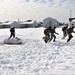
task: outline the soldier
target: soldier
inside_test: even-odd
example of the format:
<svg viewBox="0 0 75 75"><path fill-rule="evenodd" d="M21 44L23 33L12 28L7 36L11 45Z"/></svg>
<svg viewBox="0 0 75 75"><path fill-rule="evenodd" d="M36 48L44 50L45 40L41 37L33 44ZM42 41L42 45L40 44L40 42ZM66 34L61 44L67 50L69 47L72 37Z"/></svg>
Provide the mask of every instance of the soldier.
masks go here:
<svg viewBox="0 0 75 75"><path fill-rule="evenodd" d="M15 27L14 27L10 29L10 34L11 32L10 39L13 35L13 38L15 38Z"/></svg>
<svg viewBox="0 0 75 75"><path fill-rule="evenodd" d="M49 41L50 42L53 38L54 37L53 43L54 42L55 42L56 37L55 34L60 35L55 31L56 27L53 28L55 29L51 29L51 37Z"/></svg>
<svg viewBox="0 0 75 75"><path fill-rule="evenodd" d="M44 30L45 37L43 37L43 38L46 44L50 38L50 33L51 27L49 27Z"/></svg>
<svg viewBox="0 0 75 75"><path fill-rule="evenodd" d="M67 32L68 24L67 26L62 28L63 34L62 40L63 38L64 40L67 35Z"/></svg>
<svg viewBox="0 0 75 75"><path fill-rule="evenodd" d="M73 37L72 33L75 33L75 31L73 31L74 27L73 25L72 27L68 28L67 31L68 37L67 42L69 42Z"/></svg>

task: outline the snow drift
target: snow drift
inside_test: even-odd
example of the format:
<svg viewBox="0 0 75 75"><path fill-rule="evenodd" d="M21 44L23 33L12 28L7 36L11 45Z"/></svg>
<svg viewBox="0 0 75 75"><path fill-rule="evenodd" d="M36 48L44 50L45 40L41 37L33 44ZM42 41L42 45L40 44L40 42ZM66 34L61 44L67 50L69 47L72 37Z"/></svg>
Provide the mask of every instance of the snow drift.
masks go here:
<svg viewBox="0 0 75 75"><path fill-rule="evenodd" d="M9 32L9 29L1 29L0 32L0 75L63 75L65 74L70 75L74 75L75 73L75 34L72 35L74 35L73 39L69 42L67 44L66 40L67 42L67 36L66 39L62 40L61 41L62 35L62 33L61 28L57 28L56 31L60 34L55 36L57 36L56 42L50 41L52 42L45 43L42 38L44 36L43 32L44 28L28 28L26 29L16 29L16 36L22 39L23 40L23 44L19 45L11 45L3 44L4 39L8 37L9 35L8 36ZM4 33L2 35L2 32L6 32Z"/></svg>

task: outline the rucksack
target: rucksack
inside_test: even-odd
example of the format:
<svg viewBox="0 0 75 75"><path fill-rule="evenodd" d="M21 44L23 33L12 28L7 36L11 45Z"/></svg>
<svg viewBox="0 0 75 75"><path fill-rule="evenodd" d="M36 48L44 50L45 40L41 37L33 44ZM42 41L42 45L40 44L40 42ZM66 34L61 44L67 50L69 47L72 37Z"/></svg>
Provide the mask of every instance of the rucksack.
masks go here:
<svg viewBox="0 0 75 75"><path fill-rule="evenodd" d="M68 28L66 27L64 27L63 26L62 31L64 31Z"/></svg>

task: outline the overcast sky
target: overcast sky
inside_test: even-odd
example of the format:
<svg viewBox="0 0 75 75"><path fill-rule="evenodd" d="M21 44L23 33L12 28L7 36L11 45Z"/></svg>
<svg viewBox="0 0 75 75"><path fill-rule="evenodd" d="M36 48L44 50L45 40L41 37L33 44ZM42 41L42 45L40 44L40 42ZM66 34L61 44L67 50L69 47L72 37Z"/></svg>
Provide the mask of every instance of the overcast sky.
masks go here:
<svg viewBox="0 0 75 75"><path fill-rule="evenodd" d="M75 17L75 0L0 0L0 21L11 20L18 20L19 17L21 21L22 19L24 21L28 19L33 19L34 20L41 21L45 18L50 17L57 19L59 22L68 22L68 18L70 17L70 10L72 10L72 17Z"/></svg>

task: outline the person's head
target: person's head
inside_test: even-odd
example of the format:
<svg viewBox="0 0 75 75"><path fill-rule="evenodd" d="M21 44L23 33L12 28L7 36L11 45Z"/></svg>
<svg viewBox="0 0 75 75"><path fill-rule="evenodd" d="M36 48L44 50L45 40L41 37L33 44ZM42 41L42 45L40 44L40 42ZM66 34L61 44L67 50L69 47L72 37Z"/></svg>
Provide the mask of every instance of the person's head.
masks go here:
<svg viewBox="0 0 75 75"><path fill-rule="evenodd" d="M71 27L74 28L74 26Z"/></svg>
<svg viewBox="0 0 75 75"><path fill-rule="evenodd" d="M71 24L71 27L75 26L73 25L75 24Z"/></svg>
<svg viewBox="0 0 75 75"><path fill-rule="evenodd" d="M51 26L48 28L51 29Z"/></svg>
<svg viewBox="0 0 75 75"><path fill-rule="evenodd" d="M68 24L66 27L68 28Z"/></svg>
<svg viewBox="0 0 75 75"><path fill-rule="evenodd" d="M53 28L56 29L56 27Z"/></svg>
<svg viewBox="0 0 75 75"><path fill-rule="evenodd" d="M72 28L74 25L75 24L72 24Z"/></svg>

